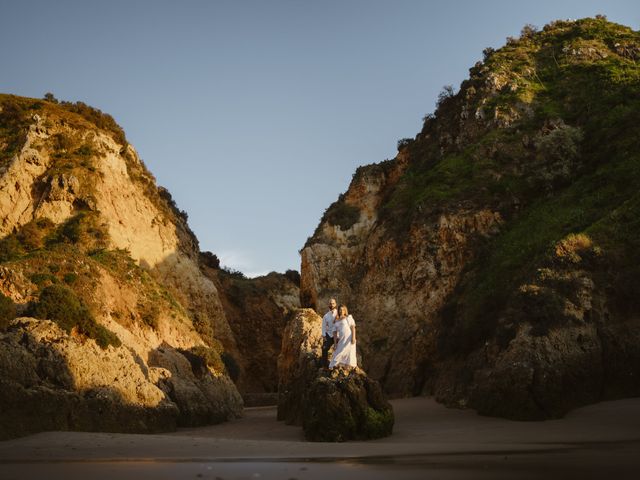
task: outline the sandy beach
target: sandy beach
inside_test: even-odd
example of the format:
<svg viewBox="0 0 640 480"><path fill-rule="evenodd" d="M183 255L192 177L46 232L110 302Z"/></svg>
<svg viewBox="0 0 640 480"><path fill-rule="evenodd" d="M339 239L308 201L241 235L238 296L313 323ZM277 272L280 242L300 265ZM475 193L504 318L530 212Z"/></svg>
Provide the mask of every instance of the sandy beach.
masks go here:
<svg viewBox="0 0 640 480"><path fill-rule="evenodd" d="M472 411L448 409L428 398L411 398L392 401L397 417L392 437L369 442L317 443L303 441L301 428L276 422L276 407L246 408L244 418L214 426L182 430L162 435L143 435L71 432L45 432L0 443L0 478L7 480L45 477L49 479L198 479L305 479L406 478L600 478L611 475L617 478L635 478L640 467L640 398L606 402L575 410L562 419L542 422L519 422L479 416Z"/></svg>

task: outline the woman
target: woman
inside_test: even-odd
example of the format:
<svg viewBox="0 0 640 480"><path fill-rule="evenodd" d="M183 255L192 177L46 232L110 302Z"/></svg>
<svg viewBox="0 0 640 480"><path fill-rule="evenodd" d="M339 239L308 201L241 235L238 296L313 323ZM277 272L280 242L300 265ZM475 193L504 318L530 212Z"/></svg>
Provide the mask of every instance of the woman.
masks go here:
<svg viewBox="0 0 640 480"><path fill-rule="evenodd" d="M338 309L338 314L334 322L334 352L330 363L329 368L334 368L337 366L357 367L356 350L356 331L355 322L352 316L348 314L347 306L341 305Z"/></svg>

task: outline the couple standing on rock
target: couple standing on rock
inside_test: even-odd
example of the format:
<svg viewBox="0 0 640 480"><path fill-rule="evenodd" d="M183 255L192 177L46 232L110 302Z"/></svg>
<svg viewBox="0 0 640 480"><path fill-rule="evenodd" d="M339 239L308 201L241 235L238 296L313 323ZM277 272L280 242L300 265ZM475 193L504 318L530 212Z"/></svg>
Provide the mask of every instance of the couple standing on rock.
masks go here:
<svg viewBox="0 0 640 480"><path fill-rule="evenodd" d="M337 366L357 367L356 350L356 331L355 322L353 318L348 312L346 305L340 305L337 309L337 301L332 297L329 302L329 309L322 319L322 330L323 342L321 363L323 367L335 368ZM334 348L332 358L330 363L328 363L328 352L332 345Z"/></svg>

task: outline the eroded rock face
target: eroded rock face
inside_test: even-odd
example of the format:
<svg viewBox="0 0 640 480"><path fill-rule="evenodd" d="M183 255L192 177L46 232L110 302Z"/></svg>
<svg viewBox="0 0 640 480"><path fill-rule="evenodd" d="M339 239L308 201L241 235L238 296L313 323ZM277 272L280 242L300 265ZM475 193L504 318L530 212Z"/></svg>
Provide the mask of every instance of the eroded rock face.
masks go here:
<svg viewBox="0 0 640 480"><path fill-rule="evenodd" d="M311 309L301 309L288 323L283 333L281 351L278 357L278 420L283 420L288 424L302 425L303 417L304 399L310 385L317 375L319 370L322 344L321 329L321 318Z"/></svg>
<svg viewBox="0 0 640 480"><path fill-rule="evenodd" d="M394 422L393 408L386 399L378 382L370 378L360 368L350 369L340 368L320 373L310 385L303 408L303 430L307 440L337 442L352 440L366 440L379 438L391 435Z"/></svg>
<svg viewBox="0 0 640 480"><path fill-rule="evenodd" d="M179 410L178 426L189 427L217 423L241 416L243 404L242 399L229 378L225 375L214 375L198 357L186 355L168 346L162 346L150 354L149 362L150 368L150 376L172 402L176 404Z"/></svg>
<svg viewBox="0 0 640 480"><path fill-rule="evenodd" d="M102 349L92 340L70 337L53 322L26 318L15 319L6 333L0 333L0 368L2 372L0 393L2 408L0 412L0 438L8 438L47 429L143 432L174 430L180 411L148 377L145 364L135 354L125 347Z"/></svg>
<svg viewBox="0 0 640 480"><path fill-rule="evenodd" d="M215 284L200 271L198 242L182 216L176 213L169 194L155 186L155 178L146 168L131 145L123 145L109 133L77 119L70 121L64 109L48 104L29 127L23 147L0 172L0 238L37 219L46 219L56 224L61 224L80 212L97 212L101 227L106 230L105 248L127 250L133 259L165 286L191 315L198 318L228 350L238 355L233 334L228 325ZM71 155L74 149L81 147L91 152L80 161ZM66 159L63 167L70 171L63 173L51 173L60 169L60 158ZM60 137L74 146L64 149L59 148Z"/></svg>
<svg viewBox="0 0 640 480"><path fill-rule="evenodd" d="M240 355L233 359L238 363L239 373L236 384L243 397L249 400L253 399L265 401L268 396L263 394L276 394L278 389L277 359L281 349L283 332L287 321L300 307L300 295L299 284L295 283L296 278L291 279L282 274L272 272L267 275L255 278L247 278L229 273L219 269L203 267L205 274L214 281L218 289L227 320L233 333Z"/></svg>
<svg viewBox="0 0 640 480"><path fill-rule="evenodd" d="M373 173L356 175L343 201L364 212L360 218L366 218L362 225L358 222L345 232L340 226L324 222L319 227L314 240L310 241L302 251L302 278L301 298L315 308L325 305L332 296L348 306L358 325L358 342L363 360L363 366L372 377L380 380L387 392L397 395L418 392L422 387L419 374L427 343L435 328L439 311L455 288L466 263L472 258L474 243L497 232L502 222L501 214L485 209L479 211L467 210L440 214L429 223L413 226L401 241L383 225L376 223L377 213L368 205L379 205L383 198L372 200L370 196L383 195L386 189L379 187L380 179L375 179L375 188L366 189L359 184L373 178ZM385 175L392 181L397 181L395 177Z"/></svg>
<svg viewBox="0 0 640 480"><path fill-rule="evenodd" d="M241 415L242 400L228 378L205 368L195 373L186 357L166 344L152 352L147 363L127 346L100 348L94 341L76 333L68 335L53 322L25 317L13 321L6 332L0 334L1 399L3 408L0 412L0 438L8 438L47 429L128 432L156 432L173 430L178 426L190 426L216 423Z"/></svg>

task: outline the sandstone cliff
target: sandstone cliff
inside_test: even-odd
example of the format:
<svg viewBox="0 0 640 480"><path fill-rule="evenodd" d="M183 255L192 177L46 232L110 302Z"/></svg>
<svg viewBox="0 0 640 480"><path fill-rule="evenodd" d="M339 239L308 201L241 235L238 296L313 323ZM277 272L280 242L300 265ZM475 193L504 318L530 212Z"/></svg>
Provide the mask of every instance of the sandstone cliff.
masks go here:
<svg viewBox="0 0 640 480"><path fill-rule="evenodd" d="M156 186L155 181L112 119L89 106L0 95L0 330L8 329L1 339L2 372L14 372L3 381L3 437L51 427L117 429L121 412L150 411L133 424L120 423L120 428L142 431L170 428L172 424L194 424L218 421L239 414L243 404L234 385L227 379L221 352L232 358L240 355L214 282L201 273L198 242L186 223L186 215L178 210L167 191ZM46 414L36 407L54 409L58 401L70 408L88 409L94 391L108 391L113 400L109 419L103 422L84 413L77 420L63 416L39 424ZM20 314L36 318L11 321ZM24 357L25 363L15 364L16 356ZM59 329L46 320L55 320ZM8 401L15 409L4 408ZM26 395L30 402L20 402Z"/></svg>
<svg viewBox="0 0 640 480"><path fill-rule="evenodd" d="M357 169L347 192L327 209L318 227L302 249L301 296L303 306L321 308L332 295L348 305L356 320L364 368L392 394L431 394L450 405L474 407L483 413L526 419L556 417L577 406L605 398L640 394L640 323L637 316L639 275L640 163L637 124L640 119L640 33L598 18L555 22L538 31L529 27L499 50L487 49L457 93L447 87L440 96L435 114L426 116L421 132L413 139L400 140L397 158Z"/></svg>
<svg viewBox="0 0 640 480"><path fill-rule="evenodd" d="M241 394L249 401L253 398L260 398L262 393L275 397L278 388L277 361L282 342L282 336L287 320L300 306L299 273L294 271L289 271L285 274L272 272L267 275L250 279L237 272L229 272L221 269L204 266L203 271L207 277L213 280L218 289L225 315L235 339L239 353L237 358L238 370L236 384Z"/></svg>

